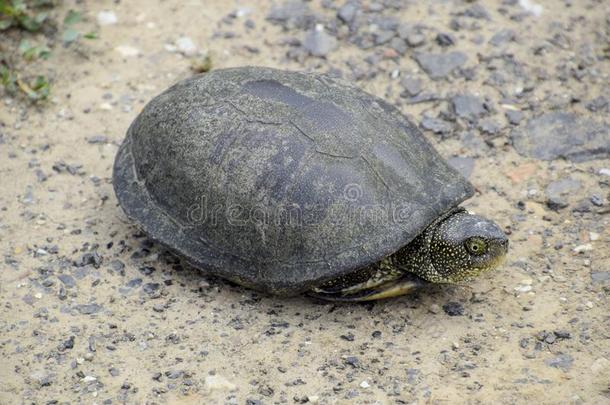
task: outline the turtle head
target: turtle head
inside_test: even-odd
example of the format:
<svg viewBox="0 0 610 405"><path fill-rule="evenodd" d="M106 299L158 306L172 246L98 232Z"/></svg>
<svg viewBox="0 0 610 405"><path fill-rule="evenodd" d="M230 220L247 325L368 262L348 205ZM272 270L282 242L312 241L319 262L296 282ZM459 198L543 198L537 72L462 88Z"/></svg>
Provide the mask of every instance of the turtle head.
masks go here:
<svg viewBox="0 0 610 405"><path fill-rule="evenodd" d="M468 280L496 267L502 262L506 255L508 248L508 238L496 223L480 216L470 214L464 210L459 210L437 223L430 229L429 250L429 259L433 269L424 276L428 281L442 283L454 283Z"/></svg>

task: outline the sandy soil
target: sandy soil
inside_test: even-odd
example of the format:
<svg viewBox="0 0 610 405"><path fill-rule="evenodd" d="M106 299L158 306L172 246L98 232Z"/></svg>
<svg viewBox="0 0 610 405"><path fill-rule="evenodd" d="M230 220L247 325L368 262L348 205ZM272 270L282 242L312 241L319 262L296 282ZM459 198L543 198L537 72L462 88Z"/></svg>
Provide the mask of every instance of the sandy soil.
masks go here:
<svg viewBox="0 0 610 405"><path fill-rule="evenodd" d="M610 162L607 155L581 162L559 159L545 161L519 155L510 143L510 133L533 117L551 111L570 112L608 128L608 107L600 106L609 93L608 29L610 10L604 1L540 1L541 15L526 15L517 2L402 1L397 8L376 11L376 2L364 1L361 11L423 26L424 43L397 54L384 43L364 49L351 41L348 28L317 0L306 4L318 17L286 28L267 20L271 1L135 1L63 2L59 15L74 7L87 17L77 27L99 32L99 40L82 40L70 47L54 46L51 59L24 70L44 69L53 79L52 99L38 107L4 93L0 108L0 333L0 403L325 403L610 403L610 229L609 204ZM111 182L113 158L129 124L149 99L176 81L194 74L189 66L204 53L211 55L214 68L254 65L337 73L398 106L419 125L426 116L441 119L453 128L442 136L424 132L444 156L473 168L470 178L479 191L465 206L498 222L510 234L511 251L504 267L465 286L443 286L409 296L363 305L323 303L306 298L276 299L200 274L149 241L126 219L116 201ZM463 72L433 82L412 57L418 51L459 51L468 56ZM324 58L309 56L294 38L302 41L315 22L325 23L340 45ZM485 122L469 123L451 109L451 97L466 92L486 100ZM400 82L406 75L421 80L424 90L438 95L432 101L411 104ZM189 36L198 51L189 57L175 51L175 40ZM514 30L515 38L495 47L487 41L504 28ZM97 17L101 10L113 10L119 22L99 27ZM486 19L462 13L474 3L488 12ZM508 123L506 111L521 110L525 116L519 124ZM450 33L453 43L444 50L436 41L437 33ZM560 182L560 204L552 198L554 182ZM363 22L358 32L371 33L377 28ZM505 74L504 84L490 77ZM495 122L497 131L484 129Z"/></svg>

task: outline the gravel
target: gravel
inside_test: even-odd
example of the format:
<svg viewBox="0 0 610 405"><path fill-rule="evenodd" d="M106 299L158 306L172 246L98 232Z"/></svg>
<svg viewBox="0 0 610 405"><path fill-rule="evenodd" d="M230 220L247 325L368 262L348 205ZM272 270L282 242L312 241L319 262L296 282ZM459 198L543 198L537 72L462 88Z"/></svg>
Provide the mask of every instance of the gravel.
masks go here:
<svg viewBox="0 0 610 405"><path fill-rule="evenodd" d="M413 56L416 61L432 80L438 80L446 78L457 69L461 67L467 62L468 58L463 52L455 51L454 52L440 53L418 52Z"/></svg>

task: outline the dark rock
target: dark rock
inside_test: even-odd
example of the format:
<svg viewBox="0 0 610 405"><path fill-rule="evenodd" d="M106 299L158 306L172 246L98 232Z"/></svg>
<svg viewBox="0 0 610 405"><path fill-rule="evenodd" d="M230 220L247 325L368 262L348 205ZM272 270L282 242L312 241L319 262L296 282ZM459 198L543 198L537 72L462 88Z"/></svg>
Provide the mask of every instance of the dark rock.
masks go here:
<svg viewBox="0 0 610 405"><path fill-rule="evenodd" d="M476 96L467 94L455 95L451 100L453 110L457 116L472 122L476 121L481 116L487 113L485 106L484 100Z"/></svg>
<svg viewBox="0 0 610 405"><path fill-rule="evenodd" d="M345 363L353 367L357 367L360 363L359 359L357 357L353 356L349 356L345 359Z"/></svg>
<svg viewBox="0 0 610 405"><path fill-rule="evenodd" d="M509 110L505 112L505 115L509 123L513 125L519 125L525 116L523 112L518 110Z"/></svg>
<svg viewBox="0 0 610 405"><path fill-rule="evenodd" d="M429 76L433 80L438 80L447 77L452 72L458 68L462 67L467 62L467 57L464 53L457 51L453 52L443 53L438 53L419 52L414 55L414 58L420 66Z"/></svg>
<svg viewBox="0 0 610 405"><path fill-rule="evenodd" d="M120 375L120 371L116 368L113 367L108 370L110 375L114 377L118 376Z"/></svg>
<svg viewBox="0 0 610 405"><path fill-rule="evenodd" d="M481 132L490 135L496 135L501 131L501 127L499 123L494 120L490 118L488 119L484 119L480 121L478 127Z"/></svg>
<svg viewBox="0 0 610 405"><path fill-rule="evenodd" d="M349 332L349 333L339 336L343 339L347 341L354 341L355 337L354 337L353 333Z"/></svg>
<svg viewBox="0 0 610 405"><path fill-rule="evenodd" d="M458 302L449 302L445 304L444 304L442 308L447 315L452 316L462 316L464 313L464 308L462 304Z"/></svg>
<svg viewBox="0 0 610 405"><path fill-rule="evenodd" d="M468 157L460 157L456 156L448 159L448 163L454 168L460 172L464 177L469 178L473 171L475 164L475 159Z"/></svg>
<svg viewBox="0 0 610 405"><path fill-rule="evenodd" d="M456 41L454 36L448 33L441 33L437 34L436 39L437 44L443 47L446 47L454 45Z"/></svg>
<svg viewBox="0 0 610 405"><path fill-rule="evenodd" d="M150 276L152 274L156 271L156 268L152 266L143 266L138 269L140 273L141 273L146 276Z"/></svg>
<svg viewBox="0 0 610 405"><path fill-rule="evenodd" d="M160 284L158 283L147 283L142 287L143 291L147 293L148 294L153 294L157 292L160 288Z"/></svg>
<svg viewBox="0 0 610 405"><path fill-rule="evenodd" d="M610 102L608 98L602 95L592 100L586 104L586 107L589 111L594 112L609 112L610 110Z"/></svg>
<svg viewBox="0 0 610 405"><path fill-rule="evenodd" d="M602 207L604 205L604 201L603 198L597 195L592 195L590 198L590 202L594 205L598 207Z"/></svg>
<svg viewBox="0 0 610 405"><path fill-rule="evenodd" d="M141 278L136 278L127 282L127 287L132 288L134 288L140 286L142 283L143 282Z"/></svg>
<svg viewBox="0 0 610 405"><path fill-rule="evenodd" d="M337 12L337 16L340 20L346 24L350 24L354 21L359 10L361 6L355 1L349 1L339 8Z"/></svg>
<svg viewBox="0 0 610 405"><path fill-rule="evenodd" d="M418 47L424 44L426 39L426 38L422 33L418 32L412 32L407 35L405 39L407 44L411 47Z"/></svg>
<svg viewBox="0 0 610 405"><path fill-rule="evenodd" d="M571 367L573 363L573 357L569 355L565 354L561 354L553 358L545 360L545 364L551 367L562 369L564 371L568 371Z"/></svg>
<svg viewBox="0 0 610 405"><path fill-rule="evenodd" d="M281 25L287 28L293 28L305 29L311 24L312 24L315 18L309 7L305 2L298 0L289 0L282 4L273 6L266 18L272 23Z"/></svg>
<svg viewBox="0 0 610 405"><path fill-rule="evenodd" d="M405 76L401 79L400 83L402 87L406 91L407 95L412 97L418 95L422 90L422 84L421 80L409 76Z"/></svg>
<svg viewBox="0 0 610 405"><path fill-rule="evenodd" d="M571 334L569 331L561 330L557 330L553 332L557 339L571 339Z"/></svg>
<svg viewBox="0 0 610 405"><path fill-rule="evenodd" d="M389 47L395 50L398 54L403 55L407 52L408 48L406 41L400 38L396 37L395 37L389 42Z"/></svg>
<svg viewBox="0 0 610 405"><path fill-rule="evenodd" d="M424 117L421 122L421 128L432 131L438 134L447 134L453 132L453 126L451 123L441 119L432 117Z"/></svg>
<svg viewBox="0 0 610 405"><path fill-rule="evenodd" d="M579 162L595 159L607 159L610 155L610 126L573 113L563 112L550 112L529 120L527 124L513 131L511 137L513 144L518 153L524 156L545 160L551 160L559 158L564 158L572 161Z"/></svg>
<svg viewBox="0 0 610 405"><path fill-rule="evenodd" d="M568 203L565 197L581 189L581 184L579 181L567 178L552 182L547 186L545 191L547 198L547 204L551 209L556 210L567 207Z"/></svg>
<svg viewBox="0 0 610 405"><path fill-rule="evenodd" d="M74 348L75 338L75 336L70 336L70 338L63 342L59 345L58 350L61 351L69 350Z"/></svg>
<svg viewBox="0 0 610 405"><path fill-rule="evenodd" d="M327 55L334 50L337 46L337 42L335 38L328 34L322 29L320 29L316 28L310 31L306 36L303 43L303 46L311 55L316 56L323 57Z"/></svg>
<svg viewBox="0 0 610 405"><path fill-rule="evenodd" d="M166 377L170 379L176 379L181 377L184 375L184 371L182 370L170 370L172 371L167 371L165 374Z"/></svg>
<svg viewBox="0 0 610 405"><path fill-rule="evenodd" d="M470 6L460 14L464 16L465 16L477 19L490 19L490 17L488 11L481 5L477 3L475 3Z"/></svg>
<svg viewBox="0 0 610 405"><path fill-rule="evenodd" d="M75 265L79 267L83 267L88 265L92 265L96 268L99 268L102 262L102 257L96 252L89 252L84 254L83 254L80 259L76 262L75 261Z"/></svg>
<svg viewBox="0 0 610 405"><path fill-rule="evenodd" d="M75 308L79 313L84 314L93 314L97 313L102 310L102 306L98 304L94 303L90 304L86 304L76 305Z"/></svg>
<svg viewBox="0 0 610 405"><path fill-rule="evenodd" d="M70 275L66 274L61 274L56 277L64 284L65 288L72 288L76 286L76 282L74 278Z"/></svg>
<svg viewBox="0 0 610 405"><path fill-rule="evenodd" d="M395 32L390 30L381 30L375 33L375 45L377 46L382 45L388 42L396 36Z"/></svg>

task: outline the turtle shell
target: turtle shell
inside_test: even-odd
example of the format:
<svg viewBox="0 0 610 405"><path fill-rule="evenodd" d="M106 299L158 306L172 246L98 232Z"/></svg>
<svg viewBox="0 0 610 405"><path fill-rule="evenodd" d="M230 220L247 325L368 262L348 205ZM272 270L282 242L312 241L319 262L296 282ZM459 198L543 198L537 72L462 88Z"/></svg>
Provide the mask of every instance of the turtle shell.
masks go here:
<svg viewBox="0 0 610 405"><path fill-rule="evenodd" d="M377 261L407 244L429 224L473 194L473 187L439 155L414 125L393 106L349 84L321 75L292 72L260 67L242 67L215 71L179 82L152 100L132 123L118 152L114 167L113 184L121 207L151 238L160 242L195 266L210 273L259 290L281 295L293 295Z"/></svg>

